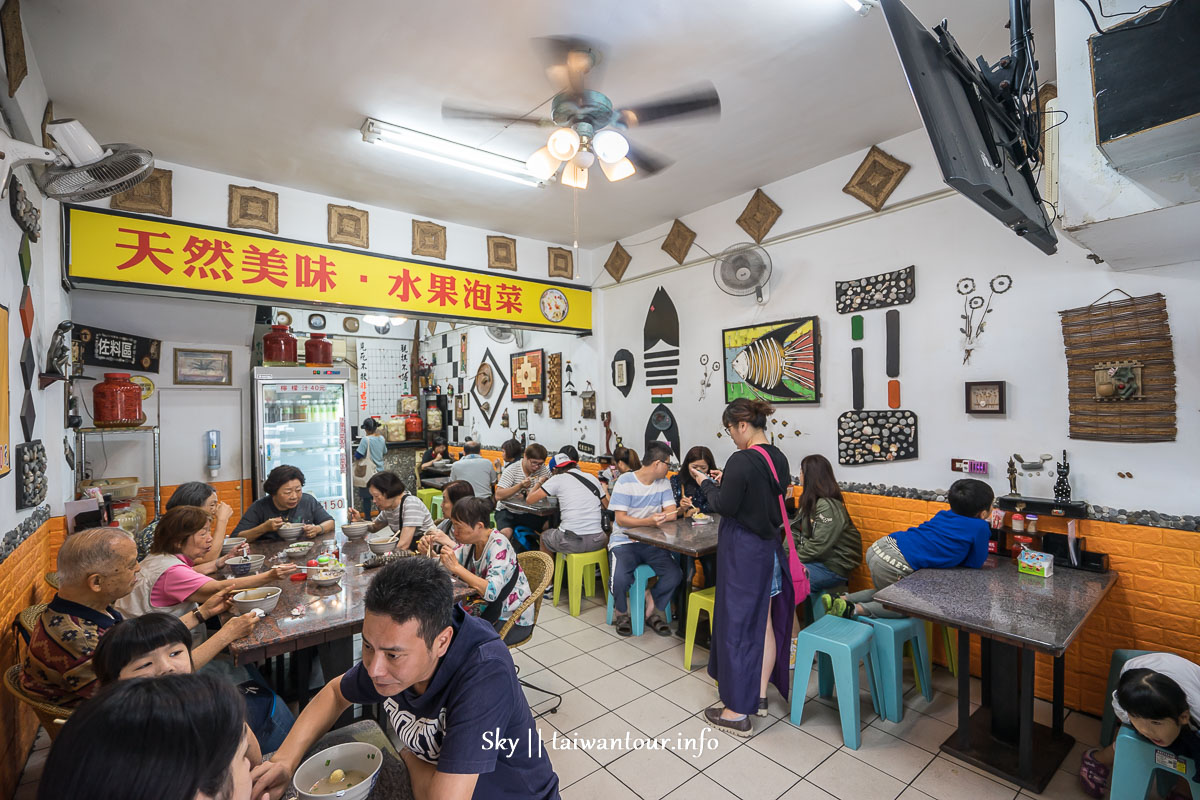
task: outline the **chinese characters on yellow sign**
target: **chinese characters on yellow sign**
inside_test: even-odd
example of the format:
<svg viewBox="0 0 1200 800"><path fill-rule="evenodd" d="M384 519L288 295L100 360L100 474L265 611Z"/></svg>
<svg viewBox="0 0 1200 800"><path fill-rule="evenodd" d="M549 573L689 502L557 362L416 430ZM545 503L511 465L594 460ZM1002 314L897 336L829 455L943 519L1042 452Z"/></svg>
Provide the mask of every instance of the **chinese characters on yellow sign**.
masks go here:
<svg viewBox="0 0 1200 800"><path fill-rule="evenodd" d="M376 255L366 251L350 250L129 215L99 209L65 206L64 227L68 258L67 275L72 284L121 285L193 295L204 294L286 304L336 305L416 315L475 319L527 327L588 331L591 327L591 297L589 289Z"/></svg>

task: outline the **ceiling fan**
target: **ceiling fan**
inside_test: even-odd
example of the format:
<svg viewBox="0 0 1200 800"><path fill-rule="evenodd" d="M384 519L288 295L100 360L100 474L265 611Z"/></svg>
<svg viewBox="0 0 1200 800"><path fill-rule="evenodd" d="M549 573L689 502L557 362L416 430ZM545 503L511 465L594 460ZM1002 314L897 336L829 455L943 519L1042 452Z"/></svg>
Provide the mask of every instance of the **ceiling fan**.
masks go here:
<svg viewBox="0 0 1200 800"><path fill-rule="evenodd" d="M616 107L607 95L588 87L589 76L601 62L601 52L594 43L575 37L549 37L536 40L549 78L560 91L552 98L550 120L462 107L448 102L443 105L443 118L554 127L545 145L530 156L525 166L536 178L549 179L565 163L561 180L565 185L580 189L587 188L589 168L598 161L606 177L615 182L635 174L652 175L671 165L669 160L631 144L621 132L635 127L693 116L720 115L720 99L714 86L709 83L656 100L626 107Z"/></svg>

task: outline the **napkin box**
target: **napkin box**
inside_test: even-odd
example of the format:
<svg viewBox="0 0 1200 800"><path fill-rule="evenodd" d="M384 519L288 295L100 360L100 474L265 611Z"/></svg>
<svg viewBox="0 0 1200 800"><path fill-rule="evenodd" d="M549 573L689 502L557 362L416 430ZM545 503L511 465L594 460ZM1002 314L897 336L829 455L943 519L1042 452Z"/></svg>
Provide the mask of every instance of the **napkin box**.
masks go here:
<svg viewBox="0 0 1200 800"><path fill-rule="evenodd" d="M1054 565L1054 559L1052 554L1029 550L1023 550L1018 557L1018 572L1045 578L1053 575Z"/></svg>

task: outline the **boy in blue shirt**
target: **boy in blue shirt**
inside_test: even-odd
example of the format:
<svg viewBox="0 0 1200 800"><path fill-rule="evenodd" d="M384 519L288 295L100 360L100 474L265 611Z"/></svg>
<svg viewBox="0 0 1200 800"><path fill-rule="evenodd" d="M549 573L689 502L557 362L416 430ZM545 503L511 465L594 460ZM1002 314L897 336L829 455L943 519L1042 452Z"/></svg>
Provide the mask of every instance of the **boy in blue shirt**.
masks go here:
<svg viewBox="0 0 1200 800"><path fill-rule="evenodd" d="M884 537L870 546L865 558L875 588L845 595L832 600L827 594L821 596L827 612L850 618L861 616L885 618L903 618L902 614L890 611L874 600L876 592L923 568L980 568L986 560L991 530L987 520L994 497L992 489L984 482L974 479L960 479L952 484L948 492L949 510L943 510L919 526Z"/></svg>

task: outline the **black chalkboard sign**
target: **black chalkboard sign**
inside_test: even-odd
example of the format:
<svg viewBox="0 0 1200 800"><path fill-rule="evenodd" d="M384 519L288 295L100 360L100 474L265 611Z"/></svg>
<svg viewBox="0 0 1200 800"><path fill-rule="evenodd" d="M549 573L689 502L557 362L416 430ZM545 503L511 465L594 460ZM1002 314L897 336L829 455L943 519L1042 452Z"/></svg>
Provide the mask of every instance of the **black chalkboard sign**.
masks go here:
<svg viewBox="0 0 1200 800"><path fill-rule="evenodd" d="M143 372L158 373L162 341L90 326L75 325L72 335L73 360L87 365Z"/></svg>

